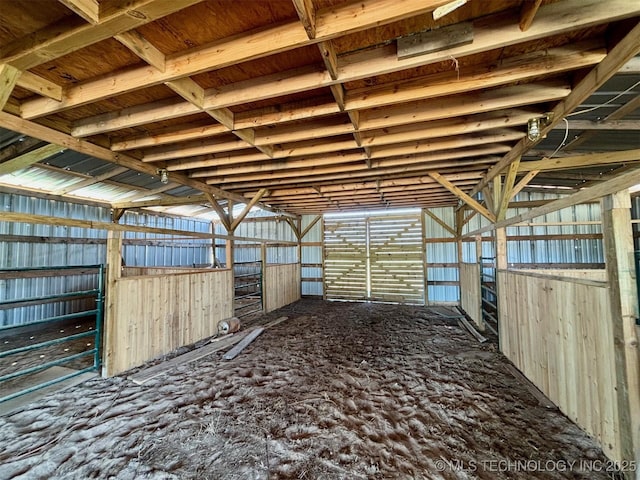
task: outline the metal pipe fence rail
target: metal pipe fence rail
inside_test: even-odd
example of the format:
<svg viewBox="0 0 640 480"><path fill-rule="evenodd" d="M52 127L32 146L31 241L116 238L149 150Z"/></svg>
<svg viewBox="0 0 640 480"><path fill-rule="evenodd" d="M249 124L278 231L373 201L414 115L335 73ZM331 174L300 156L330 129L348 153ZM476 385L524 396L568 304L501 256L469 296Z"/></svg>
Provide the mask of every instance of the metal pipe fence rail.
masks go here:
<svg viewBox="0 0 640 480"><path fill-rule="evenodd" d="M496 278L496 270L495 257L480 257L480 270L481 290L482 312L486 327L495 334L498 335L498 312L497 301Z"/></svg>
<svg viewBox="0 0 640 480"><path fill-rule="evenodd" d="M263 268L262 261L250 261L246 262L234 262L234 313L236 317L241 317L260 312L263 310Z"/></svg>
<svg viewBox="0 0 640 480"><path fill-rule="evenodd" d="M38 328L28 339L36 339L35 343L0 350L0 392L6 389L7 382L38 373L57 366L68 365L75 361L89 357L92 364L46 381L31 385L0 397L0 403L4 402L91 371L98 371L101 365L101 348L104 299L104 265L84 265L80 266L70 266L0 269L0 280L39 278L46 271L49 277L65 277L83 275L90 275L93 288L34 296L26 298L13 298L0 300L0 311L58 302L64 304L62 310L79 308L68 303L72 301L91 298L96 299L92 308L81 310L22 323L0 326L0 337L5 339L2 346L9 345L13 342L24 342L25 332ZM69 346L63 352L69 351L72 343L86 339L92 340L87 346L93 345L93 348L13 371L7 367L7 360L14 360L12 367L22 361L28 363L34 361L24 356L26 354L49 352L50 347ZM57 335L64 332L63 325L70 320L92 319L94 320L88 331L66 335ZM36 337L47 331L47 327L56 327L56 338L40 341Z"/></svg>

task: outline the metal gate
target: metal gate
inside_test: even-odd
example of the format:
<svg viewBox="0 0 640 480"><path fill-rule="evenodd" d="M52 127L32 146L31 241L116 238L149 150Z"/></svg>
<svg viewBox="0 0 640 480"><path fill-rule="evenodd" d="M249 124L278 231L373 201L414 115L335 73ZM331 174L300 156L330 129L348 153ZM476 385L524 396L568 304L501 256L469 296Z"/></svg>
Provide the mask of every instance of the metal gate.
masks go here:
<svg viewBox="0 0 640 480"><path fill-rule="evenodd" d="M498 335L498 316L496 278L496 261L495 257L480 257L480 274L481 288L482 314L485 326L495 334Z"/></svg>
<svg viewBox="0 0 640 480"><path fill-rule="evenodd" d="M413 215L374 215L363 218L345 217L325 217L325 290L327 299L338 300L373 301L424 304L424 261L421 220L419 214Z"/></svg>
<svg viewBox="0 0 640 480"><path fill-rule="evenodd" d="M0 270L0 277L4 293L0 301L3 323L0 327L0 389L3 393L0 403L79 375L83 373L99 370L101 363L101 340L104 293L104 265L86 266L49 267ZM32 295L35 291L44 292L39 295Z"/></svg>
<svg viewBox="0 0 640 480"><path fill-rule="evenodd" d="M262 279L263 266L261 261L255 261L251 262L242 262L234 263L233 267L234 273L234 316L241 317L260 312L262 312L263 308Z"/></svg>

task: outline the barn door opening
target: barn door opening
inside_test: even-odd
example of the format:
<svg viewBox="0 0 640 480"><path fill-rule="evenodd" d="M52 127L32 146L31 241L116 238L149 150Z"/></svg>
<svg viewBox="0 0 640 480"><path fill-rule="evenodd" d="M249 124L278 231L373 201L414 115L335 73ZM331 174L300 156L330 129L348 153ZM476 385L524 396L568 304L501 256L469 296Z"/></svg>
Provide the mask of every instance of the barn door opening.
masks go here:
<svg viewBox="0 0 640 480"><path fill-rule="evenodd" d="M421 219L419 213L402 215L369 215L365 217L339 216L325 216L325 289L326 299L334 300L371 301L424 304L424 262Z"/></svg>

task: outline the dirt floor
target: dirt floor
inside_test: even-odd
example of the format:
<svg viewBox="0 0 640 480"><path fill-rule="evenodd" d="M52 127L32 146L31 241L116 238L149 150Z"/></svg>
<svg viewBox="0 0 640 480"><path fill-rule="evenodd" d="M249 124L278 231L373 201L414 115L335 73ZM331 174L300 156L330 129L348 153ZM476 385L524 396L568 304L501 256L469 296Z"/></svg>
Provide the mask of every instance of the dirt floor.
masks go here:
<svg viewBox="0 0 640 480"><path fill-rule="evenodd" d="M268 330L233 361L222 361L220 353L181 367L139 386L124 377L93 380L35 402L0 420L0 478L43 479L345 479L596 479L617 478L591 468L606 460L598 446L558 411L545 409L506 368L507 362L493 344L480 344L452 321L422 307L338 303L304 300L269 315L267 320L288 314L289 320Z"/></svg>

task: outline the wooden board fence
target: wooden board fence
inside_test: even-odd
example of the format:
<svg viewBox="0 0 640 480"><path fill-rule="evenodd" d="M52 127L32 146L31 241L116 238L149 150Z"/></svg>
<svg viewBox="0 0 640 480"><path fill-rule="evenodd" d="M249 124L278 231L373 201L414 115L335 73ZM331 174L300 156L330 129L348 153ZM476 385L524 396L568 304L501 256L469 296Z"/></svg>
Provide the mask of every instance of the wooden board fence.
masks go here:
<svg viewBox="0 0 640 480"><path fill-rule="evenodd" d="M108 376L116 375L176 349L216 334L218 321L233 316L232 274L231 270L213 270L205 272L115 278L112 282L108 294L105 321L105 341L104 374Z"/></svg>
<svg viewBox="0 0 640 480"><path fill-rule="evenodd" d="M498 275L501 350L517 367L569 417L599 441L605 453L614 460L621 460L620 440L618 432L619 419L614 386L616 372L614 354L610 301L606 282L582 279L573 279L568 276L553 275L546 278L540 273L531 274L501 270Z"/></svg>
<svg viewBox="0 0 640 480"><path fill-rule="evenodd" d="M265 312L269 312L277 309L301 299L300 288L300 283L301 271L299 262L294 264L287 264L267 265L264 277L264 287L263 289Z"/></svg>
<svg viewBox="0 0 640 480"><path fill-rule="evenodd" d="M479 329L484 330L484 323L482 315L481 281L480 274L480 265L475 263L460 263L460 302L462 308L474 322Z"/></svg>
<svg viewBox="0 0 640 480"><path fill-rule="evenodd" d="M181 267L124 267L122 270L122 276L125 277L152 275L174 274L187 273L187 274L201 272L209 272L213 270L212 268L203 268Z"/></svg>

